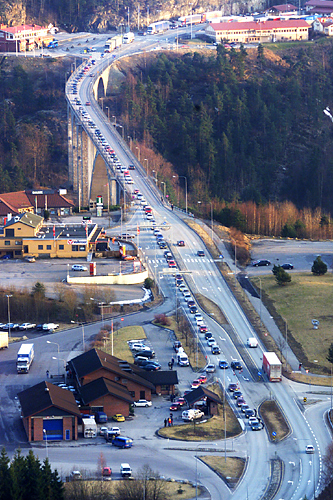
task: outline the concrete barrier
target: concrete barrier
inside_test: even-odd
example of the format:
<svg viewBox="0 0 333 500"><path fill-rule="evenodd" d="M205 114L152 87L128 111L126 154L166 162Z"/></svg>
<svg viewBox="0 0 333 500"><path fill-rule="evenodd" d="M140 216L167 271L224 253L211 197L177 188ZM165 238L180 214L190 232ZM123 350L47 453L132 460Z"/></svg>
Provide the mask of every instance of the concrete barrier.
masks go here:
<svg viewBox="0 0 333 500"><path fill-rule="evenodd" d="M105 284L114 285L124 285L139 284L143 283L146 278L148 278L148 270L139 273L125 274L108 275L98 276L72 277L67 276L67 282L71 284L77 284L100 285L107 285Z"/></svg>

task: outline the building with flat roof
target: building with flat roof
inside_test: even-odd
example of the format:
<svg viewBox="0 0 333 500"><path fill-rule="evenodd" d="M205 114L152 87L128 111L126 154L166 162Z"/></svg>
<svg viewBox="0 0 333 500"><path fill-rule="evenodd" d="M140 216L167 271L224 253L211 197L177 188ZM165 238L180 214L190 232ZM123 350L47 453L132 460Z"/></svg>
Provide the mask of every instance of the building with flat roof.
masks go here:
<svg viewBox="0 0 333 500"><path fill-rule="evenodd" d="M43 42L48 33L48 28L33 24L31 25L22 25L11 27L0 26L0 52L17 52L28 51L42 47Z"/></svg>
<svg viewBox="0 0 333 500"><path fill-rule="evenodd" d="M272 42L280 41L301 40L308 40L308 34L310 27L306 21L298 19L286 20L268 20L264 21L234 22L214 23L207 26L205 30L206 34L212 38L217 42L226 41L226 42L247 43Z"/></svg>

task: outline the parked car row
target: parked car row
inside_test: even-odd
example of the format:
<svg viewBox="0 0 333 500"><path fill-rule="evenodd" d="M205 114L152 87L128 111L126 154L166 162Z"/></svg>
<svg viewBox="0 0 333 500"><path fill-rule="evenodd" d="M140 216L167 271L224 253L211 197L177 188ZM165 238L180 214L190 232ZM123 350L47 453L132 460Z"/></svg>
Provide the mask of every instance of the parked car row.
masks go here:
<svg viewBox="0 0 333 500"><path fill-rule="evenodd" d="M44 331L48 331L57 329L59 326L59 324L52 323L38 324L25 322L21 324L13 323L0 324L0 330L4 331L8 331L9 329L12 331L18 330L23 331L32 330L34 329Z"/></svg>
<svg viewBox="0 0 333 500"><path fill-rule="evenodd" d="M145 345L142 341L133 340L128 342L128 344L132 352L134 359L134 363L142 368L147 371L156 371L161 369L161 365L156 361L152 360L155 358L155 353L153 349L149 346Z"/></svg>

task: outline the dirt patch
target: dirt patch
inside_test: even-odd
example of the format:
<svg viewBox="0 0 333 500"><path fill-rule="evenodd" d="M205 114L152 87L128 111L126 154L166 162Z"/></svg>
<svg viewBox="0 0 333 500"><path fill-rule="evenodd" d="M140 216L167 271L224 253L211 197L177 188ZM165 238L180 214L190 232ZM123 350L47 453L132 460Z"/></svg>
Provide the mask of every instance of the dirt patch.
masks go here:
<svg viewBox="0 0 333 500"><path fill-rule="evenodd" d="M130 326L118 329L118 325L114 325L113 344L113 355L120 359L128 361L129 363L133 363L133 355L127 343L128 340L138 340L145 339L146 335L143 328L140 326ZM97 339L92 343L92 347L98 348L111 355L112 355L112 336L110 331L107 330L97 335Z"/></svg>
<svg viewBox="0 0 333 500"><path fill-rule="evenodd" d="M259 411L267 430L270 439L278 442L282 440L288 436L290 432L290 428L280 408L277 403L273 400L263 401L259 408ZM275 437L272 433L276 433Z"/></svg>
<svg viewBox="0 0 333 500"><path fill-rule="evenodd" d="M226 457L226 461L223 456L200 456L200 460L205 463L219 475L225 482L229 488L235 488L243 474L246 464L246 460L242 458L234 457Z"/></svg>

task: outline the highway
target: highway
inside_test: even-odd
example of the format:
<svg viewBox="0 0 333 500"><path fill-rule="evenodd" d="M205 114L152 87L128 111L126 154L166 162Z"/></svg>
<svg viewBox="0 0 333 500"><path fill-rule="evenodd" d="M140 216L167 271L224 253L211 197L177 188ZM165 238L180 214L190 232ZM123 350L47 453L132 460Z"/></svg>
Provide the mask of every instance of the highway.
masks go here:
<svg viewBox="0 0 333 500"><path fill-rule="evenodd" d="M250 408L256 408L264 400L273 397L278 401L291 427L291 435L278 445L268 439L266 430L253 432L231 399L244 430L241 436L227 442L222 441L203 445L224 457L225 449L229 455L247 458L246 471L236 490L232 492L209 468L198 462L198 479L209 491L213 500L225 500L232 497L236 500L260 500L268 484L270 473L270 460L279 457L284 463L284 473L276 500L301 500L306 495L309 500L319 491L322 468L322 456L331 438L323 417L330 405L330 400L324 397L306 410L302 407L297 386L285 379L280 383L258 381L257 373L262 367L263 346L253 349L245 348L247 338L256 336L251 326L199 236L184 221L185 216L173 211L167 203L163 203L152 179L148 179L144 167L138 163L93 98L92 89L94 78L90 78L89 72L98 75L107 65L121 57L159 48L176 35L175 31L169 34L142 38L116 51L116 59L111 53L101 58L107 36L96 37L96 63L80 82L78 93L82 108L101 131L107 142L114 150L123 165L135 164L137 168L132 173L134 184L125 187L131 197L135 188L139 189L153 209L157 227L165 228L162 232L170 248L192 294L201 293L219 306L229 323L228 332L202 311L205 324L212 333L222 352L217 356L212 355L203 334L198 333L199 342L209 361L216 364L215 376L227 387L230 382L238 382ZM149 409L148 426L144 411L137 413L134 430L130 422L123 423L127 432L135 438L135 446L130 450L116 450L101 443L103 453L108 463L130 461L134 470L145 462L165 476L195 481L196 454L206 454L200 450L201 443L170 443L154 435L163 418L156 400L156 407ZM140 234L137 239L142 255L166 300L156 311L136 313L125 317L123 326L149 323L157 312L174 313L177 304L182 308L197 334L197 327L182 294L176 287L166 261L140 205L136 203L127 222L126 231L131 232L140 226ZM25 443L23 434L17 427L17 407L10 400L13 394L43 379L55 346L46 344L46 338L34 339L37 362L33 367L28 380L14 373L16 346L11 346L2 358L0 393L2 403L7 405L8 411L1 414L1 425L6 431L0 440L8 448L9 443ZM50 446L49 457L52 466L57 468L64 477L72 469L89 470L96 466L101 450L100 446L87 445L90 453L82 453L82 448L72 442L70 446ZM67 360L81 352L83 347L81 328L54 334L51 340L61 345L61 357ZM81 55L82 47L87 43L70 40L63 42L51 55ZM241 360L244 366L243 372L218 369L218 359ZM190 368L180 368L178 372L180 380L179 387L181 391L188 389L195 375ZM69 92L74 73L66 85L67 100L77 113L81 113ZM85 327L86 343L98 332L100 324ZM85 127L105 158L105 152L85 121ZM315 445L315 455L307 455L304 450L307 444ZM37 450L42 459L46 453L42 444ZM184 240L185 247L177 247L176 240ZM197 250L204 250L206 256L198 257ZM109 160L113 176L117 174ZM92 106L84 106L88 100ZM84 35L89 37L89 47L92 35ZM12 379L9 386L8 375Z"/></svg>
<svg viewBox="0 0 333 500"><path fill-rule="evenodd" d="M224 372L217 368L216 375L226 386L233 381L238 382L248 404L255 408L265 399L273 397L279 402L292 429L291 435L281 444L276 444L269 441L266 431L252 432L245 422L243 437L236 442L248 459L246 473L233 496L237 499L248 498L260 498L267 485L269 474L269 460L278 456L283 460L285 469L280 490L276 498L288 500L302 498L306 495L310 500L318 489L322 468L322 455L329 440L327 429L323 427L322 413L314 412L302 412L287 380L274 384L256 381L255 372L261 370L263 347L259 344L259 348L246 352L251 360L251 367L244 366L242 373L233 373L230 369ZM215 263L200 239L169 206L162 203L150 178L148 181L144 168L136 163L138 167L133 176L134 184L132 189L138 188L149 204L153 206L157 227L166 223L165 239L174 255L179 270L186 273L186 282L192 293L201 293L217 304L227 319L237 343L233 342L226 331L213 320L203 313L204 320L221 348L220 358L230 362L236 359L242 359L241 351L246 343L247 338L256 336L246 317L223 279ZM139 244L152 274L162 290L169 310L175 310L176 300L195 328L196 327L180 291L175 287L174 278L170 273L162 250L157 246L153 231L145 230L148 224L139 205L128 223L129 228L141 227ZM93 105L85 108L121 161L125 166L133 162L133 157L98 106L93 100L92 91L92 79L87 77L83 79L80 89L80 99L82 103L90 101ZM117 58L139 52L141 47L148 51L160 46L160 41L155 37L145 37L141 44L137 42L131 46L122 48ZM216 363L202 334L198 334L200 344L207 354L209 361ZM108 56L98 61L93 71L97 74L112 57ZM191 374L187 374L180 382L180 388L183 390L189 386ZM315 455L306 455L305 448L307 444L315 445ZM207 488L213 488L209 478L202 475L201 482L207 481ZM185 247L177 247L176 242L181 239L185 241ZM205 257L197 257L197 250L204 250ZM211 498L220 498L220 494L216 491ZM230 496L230 491L224 491L223 498ZM311 413L311 419L307 420L306 413ZM323 412L328 406L322 403Z"/></svg>

